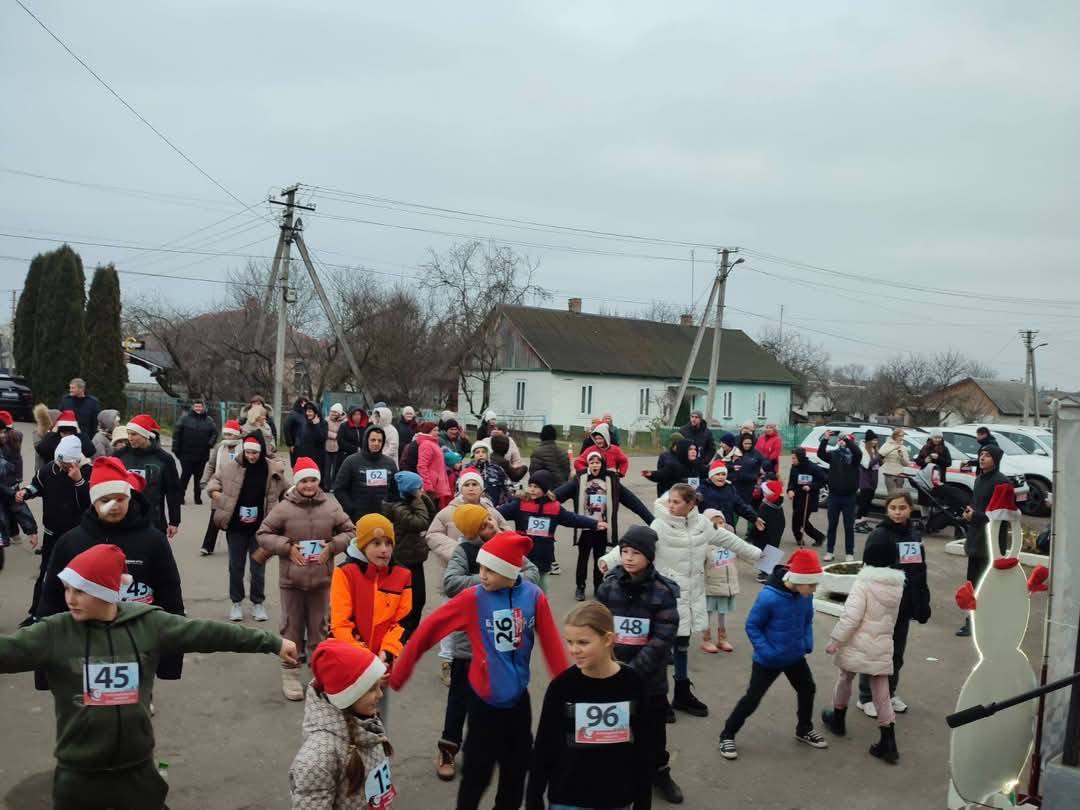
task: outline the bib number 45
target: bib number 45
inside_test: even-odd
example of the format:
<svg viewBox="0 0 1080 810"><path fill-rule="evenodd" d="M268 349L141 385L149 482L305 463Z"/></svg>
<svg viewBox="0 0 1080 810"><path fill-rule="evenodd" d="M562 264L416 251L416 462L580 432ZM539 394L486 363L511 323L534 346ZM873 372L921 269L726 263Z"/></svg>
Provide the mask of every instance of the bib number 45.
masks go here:
<svg viewBox="0 0 1080 810"><path fill-rule="evenodd" d="M133 662L118 663L86 664L84 674L84 706L110 706L134 704L139 701L139 674L138 665Z"/></svg>

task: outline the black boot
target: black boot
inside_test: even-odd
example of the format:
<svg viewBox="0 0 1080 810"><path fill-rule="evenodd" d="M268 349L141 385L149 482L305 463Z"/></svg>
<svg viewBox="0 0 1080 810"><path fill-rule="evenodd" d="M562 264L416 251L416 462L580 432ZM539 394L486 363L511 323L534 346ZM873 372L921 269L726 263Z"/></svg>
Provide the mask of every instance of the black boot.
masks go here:
<svg viewBox="0 0 1080 810"><path fill-rule="evenodd" d="M890 764L897 764L899 759L899 752L896 744L894 723L889 725L880 727L880 738L878 742L870 746L869 751L870 754Z"/></svg>
<svg viewBox="0 0 1080 810"><path fill-rule="evenodd" d="M959 637L967 637L971 635L971 625L970 616L965 621L964 625L957 631L956 631L955 635Z"/></svg>
<svg viewBox="0 0 1080 810"><path fill-rule="evenodd" d="M684 800L684 796L682 790L672 779L670 773L670 767L664 767L655 774L653 782L656 792L667 802L673 804L681 804Z"/></svg>
<svg viewBox="0 0 1080 810"><path fill-rule="evenodd" d="M846 736L846 715L847 707L841 708L830 707L823 710L821 715L823 723L829 730L838 736Z"/></svg>
<svg viewBox="0 0 1080 810"><path fill-rule="evenodd" d="M691 690L692 682L688 679L681 680L677 679L674 682L674 696L671 704L673 709L686 712L694 716L703 717L708 716L708 707L695 696Z"/></svg>
<svg viewBox="0 0 1080 810"><path fill-rule="evenodd" d="M574 597L576 601L585 601L586 597L584 587L578 587L575 591L575 595Z"/></svg>
<svg viewBox="0 0 1080 810"><path fill-rule="evenodd" d="M672 724L676 723L676 716L674 710L671 705L670 701L666 701L665 706L665 722L668 724Z"/></svg>

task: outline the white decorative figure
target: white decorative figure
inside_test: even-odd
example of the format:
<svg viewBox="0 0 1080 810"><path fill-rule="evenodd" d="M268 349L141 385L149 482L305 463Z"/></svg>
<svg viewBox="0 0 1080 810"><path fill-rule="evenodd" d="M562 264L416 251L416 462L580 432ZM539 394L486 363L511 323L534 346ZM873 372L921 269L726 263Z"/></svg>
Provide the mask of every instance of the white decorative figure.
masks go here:
<svg viewBox="0 0 1080 810"><path fill-rule="evenodd" d="M957 703L957 710L1003 700L1037 687L1037 680L1028 659L1020 648L1028 625L1030 597L1026 578L1018 559L1022 544L1020 517L1012 484L1000 484L995 489L987 506L986 538L992 563L978 583L972 600L969 586L965 585L957 595L957 603L970 602L973 641L980 659L962 687ZM997 807L1002 794L1008 794L1016 784L1029 756L1033 741L1037 701L1028 701L952 731L950 745L951 788L966 802L984 806ZM1007 556L1001 556L998 540L1000 525L1006 521L1011 528L1011 546Z"/></svg>

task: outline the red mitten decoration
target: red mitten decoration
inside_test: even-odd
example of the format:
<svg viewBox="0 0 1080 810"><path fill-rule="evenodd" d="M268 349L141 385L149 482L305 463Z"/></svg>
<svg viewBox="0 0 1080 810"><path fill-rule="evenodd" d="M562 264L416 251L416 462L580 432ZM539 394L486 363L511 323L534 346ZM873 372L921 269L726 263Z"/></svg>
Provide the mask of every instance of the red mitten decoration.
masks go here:
<svg viewBox="0 0 1080 810"><path fill-rule="evenodd" d="M974 611L976 608L976 599L974 586L969 580L956 591L955 600L960 609Z"/></svg>
<svg viewBox="0 0 1080 810"><path fill-rule="evenodd" d="M1049 568L1044 565L1038 565L1032 571L1027 581L1027 588L1030 593L1044 592L1048 590Z"/></svg>

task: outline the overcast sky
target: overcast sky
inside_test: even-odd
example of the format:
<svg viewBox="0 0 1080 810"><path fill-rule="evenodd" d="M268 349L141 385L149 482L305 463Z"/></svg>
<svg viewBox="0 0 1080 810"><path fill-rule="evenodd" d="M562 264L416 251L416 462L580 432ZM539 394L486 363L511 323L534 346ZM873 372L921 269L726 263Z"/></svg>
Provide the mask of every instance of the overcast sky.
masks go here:
<svg viewBox="0 0 1080 810"><path fill-rule="evenodd" d="M1080 271L1080 208L1078 3L1069 2L741 3L444 3L120 2L23 1L126 100L230 192L251 205L293 182L433 206L561 225L747 249L728 286L728 323L756 336L784 310L785 326L824 344L835 362L873 365L897 350L932 351L952 346L996 367L1004 378L1023 378L1019 328L1041 329L1040 383L1080 389ZM184 161L102 87L14 2L0 1L0 71L5 77L0 168L152 192L152 197L65 184L0 171L3 234L272 256L277 234L263 203L249 212ZM334 219L344 217L425 229L652 257L597 255L518 245L541 261L541 280L559 306L576 293L593 312L606 302L629 313L651 298L687 305L706 294L714 251L698 247L693 286L688 247L593 239L428 216L308 191L319 212L304 217L308 242L327 263L363 264L387 280L414 275L430 248L443 251L456 237ZM189 306L223 296L222 285L181 280L218 277L244 259L75 245L87 265L113 260L121 270L168 274L179 280L123 275L124 295L156 290ZM0 255L26 258L52 243L0 235ZM26 266L0 259L0 288L19 288ZM972 291L986 297L971 301L943 291Z"/></svg>

